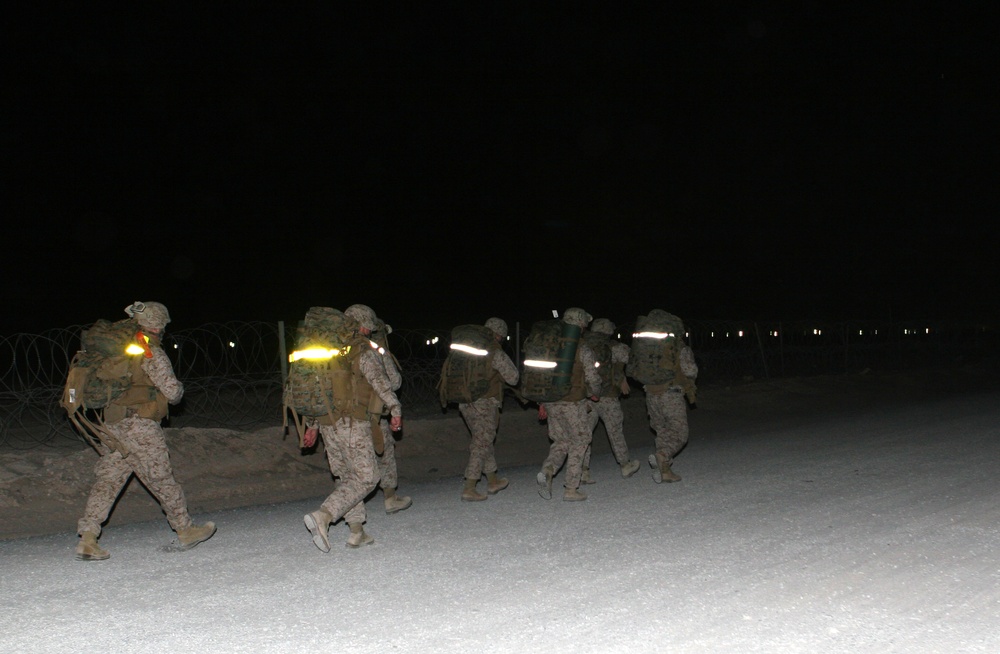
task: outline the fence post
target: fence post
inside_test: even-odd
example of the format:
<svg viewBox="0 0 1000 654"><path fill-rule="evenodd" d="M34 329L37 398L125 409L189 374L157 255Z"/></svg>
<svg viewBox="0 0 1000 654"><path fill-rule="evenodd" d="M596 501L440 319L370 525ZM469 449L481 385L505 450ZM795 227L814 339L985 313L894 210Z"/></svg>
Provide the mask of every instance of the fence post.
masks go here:
<svg viewBox="0 0 1000 654"><path fill-rule="evenodd" d="M516 358L514 362L516 367L520 367L520 344L521 340L520 335L520 322L516 320L515 325L515 354Z"/></svg>
<svg viewBox="0 0 1000 654"><path fill-rule="evenodd" d="M278 330L279 352L282 386L283 389L287 381L288 369L288 360L287 349L285 339L284 321L278 321Z"/></svg>

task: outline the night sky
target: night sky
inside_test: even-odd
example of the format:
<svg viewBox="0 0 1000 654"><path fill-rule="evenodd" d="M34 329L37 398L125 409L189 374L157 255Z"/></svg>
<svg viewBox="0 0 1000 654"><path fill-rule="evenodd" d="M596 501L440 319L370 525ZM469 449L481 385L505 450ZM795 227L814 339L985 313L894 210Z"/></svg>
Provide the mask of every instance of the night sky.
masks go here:
<svg viewBox="0 0 1000 654"><path fill-rule="evenodd" d="M646 12L613 2L600 11L563 3L470 3L431 10L421 4L310 2L289 7L260 3L150 3L109 11L84 3L40 3L5 22L2 49L6 67L1 125L4 334L124 317L121 308L135 299L164 301L179 328L226 320L298 320L309 306L366 303L398 327L446 327L495 315L525 322L574 305L623 323L657 306L689 319L781 319L982 318L998 316L997 113L996 35L985 12L928 9L922 3L700 2Z"/></svg>

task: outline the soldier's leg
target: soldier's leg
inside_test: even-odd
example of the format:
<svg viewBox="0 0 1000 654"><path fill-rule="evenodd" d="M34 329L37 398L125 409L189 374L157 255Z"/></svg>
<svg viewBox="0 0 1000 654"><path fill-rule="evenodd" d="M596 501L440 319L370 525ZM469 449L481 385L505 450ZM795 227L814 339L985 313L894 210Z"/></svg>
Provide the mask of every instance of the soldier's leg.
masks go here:
<svg viewBox="0 0 1000 654"><path fill-rule="evenodd" d="M570 435L572 430L569 417L572 412L568 407L572 406L565 403L554 403L546 406L548 414L549 437L552 441L548 454L543 464L543 471L547 468L551 469L553 474L559 471L566 459L570 448Z"/></svg>
<svg viewBox="0 0 1000 654"><path fill-rule="evenodd" d="M592 433L589 429L586 404L581 403L570 405L572 409L567 415L568 443L565 488L574 490L578 488L581 482L584 456L592 441Z"/></svg>
<svg viewBox="0 0 1000 654"><path fill-rule="evenodd" d="M489 419L483 412L479 404L474 403L460 405L459 410L470 432L469 458L464 474L466 480L478 482L482 476L495 434L489 434Z"/></svg>
<svg viewBox="0 0 1000 654"><path fill-rule="evenodd" d="M380 478L377 461L371 438L371 428L368 421L343 419L337 422L333 439L342 455L336 456L336 464L342 474L333 493L323 502L322 507L331 517L331 521L335 522L352 510L352 521L364 522L366 515L363 500L376 486Z"/></svg>
<svg viewBox="0 0 1000 654"><path fill-rule="evenodd" d="M78 522L78 534L90 532L97 536L101 535L102 524L106 521L115 502L133 472L131 467L117 451L107 453L100 457L95 466L95 475L96 479L89 493L83 515Z"/></svg>
<svg viewBox="0 0 1000 654"><path fill-rule="evenodd" d="M625 440L623 428L624 417L620 402L614 398L602 398L597 406L600 417L604 424L615 459L621 465L629 462L629 451Z"/></svg>
<svg viewBox="0 0 1000 654"><path fill-rule="evenodd" d="M128 431L129 455L125 459L139 478L160 504L172 529L181 531L191 527L192 522L189 515L184 491L174 477L163 430L158 423L151 420L136 418L125 418L133 423Z"/></svg>

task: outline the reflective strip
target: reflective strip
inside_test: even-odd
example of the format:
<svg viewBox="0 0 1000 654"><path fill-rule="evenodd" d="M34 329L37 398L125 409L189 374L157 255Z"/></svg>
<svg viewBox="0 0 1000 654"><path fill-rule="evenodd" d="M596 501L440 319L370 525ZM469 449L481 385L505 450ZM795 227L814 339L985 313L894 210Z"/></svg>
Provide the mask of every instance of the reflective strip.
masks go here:
<svg viewBox="0 0 1000 654"><path fill-rule="evenodd" d="M467 345L457 343L453 343L450 345L450 349L456 350L477 356L484 356L488 354L488 351L471 347Z"/></svg>
<svg viewBox="0 0 1000 654"><path fill-rule="evenodd" d="M556 362L545 361L537 360L525 360L524 365L528 367L541 368L555 368L557 364Z"/></svg>
<svg viewBox="0 0 1000 654"><path fill-rule="evenodd" d="M633 338L642 338L663 339L671 337L675 337L673 333L654 332L641 332L633 334Z"/></svg>

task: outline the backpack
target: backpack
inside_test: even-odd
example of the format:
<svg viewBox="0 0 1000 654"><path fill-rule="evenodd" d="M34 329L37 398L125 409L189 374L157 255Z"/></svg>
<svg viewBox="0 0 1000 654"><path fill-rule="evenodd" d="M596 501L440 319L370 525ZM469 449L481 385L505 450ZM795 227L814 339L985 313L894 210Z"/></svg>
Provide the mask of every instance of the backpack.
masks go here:
<svg viewBox="0 0 1000 654"><path fill-rule="evenodd" d="M442 368L438 385L440 405L444 408L450 403L471 403L489 395L495 376L492 364L498 345L492 329L482 325L469 324L456 326L452 329L450 347Z"/></svg>
<svg viewBox="0 0 1000 654"><path fill-rule="evenodd" d="M602 395L610 397L618 397L618 391L620 379L615 378L612 360L612 343L610 335L597 332L588 331L583 334L583 340L592 350L599 365L598 372L602 382Z"/></svg>
<svg viewBox="0 0 1000 654"><path fill-rule="evenodd" d="M112 449L116 449L127 455L104 425L104 410L113 404L139 405L157 400L155 388L141 385L133 387L133 372L138 364L136 358L148 352L148 346L139 344L138 338L141 328L133 319L123 319L116 322L100 319L83 332L80 349L71 360L60 404L78 431L96 448L91 436L95 436Z"/></svg>
<svg viewBox="0 0 1000 654"><path fill-rule="evenodd" d="M60 405L70 414L80 410L95 410L104 408L123 395L131 387L130 357L142 353L141 348L133 354L127 354L126 349L131 345L137 345L137 334L141 329L133 319L124 319L116 322L100 319L82 333L82 349L75 354L71 362Z"/></svg>
<svg viewBox="0 0 1000 654"><path fill-rule="evenodd" d="M311 307L297 328L295 350L289 357L290 364L283 395L285 422L287 427L287 414L290 409L301 439L304 432L304 418L332 417L335 410L342 405L347 398L338 397L337 389L344 381L345 376L351 374L351 365L358 352L351 352L357 322L336 309L327 307Z"/></svg>
<svg viewBox="0 0 1000 654"><path fill-rule="evenodd" d="M572 388L573 370L576 359L577 348L580 341L582 332L581 328L558 319L549 319L535 322L524 342L523 351L524 358L520 380L520 394L524 399L539 402L552 402L561 400L569 394Z"/></svg>
<svg viewBox="0 0 1000 654"><path fill-rule="evenodd" d="M626 370L628 376L645 385L656 385L672 383L681 375L678 363L680 351L684 346L684 325L680 318L661 310L654 310L647 316L638 316L630 348L630 355Z"/></svg>

